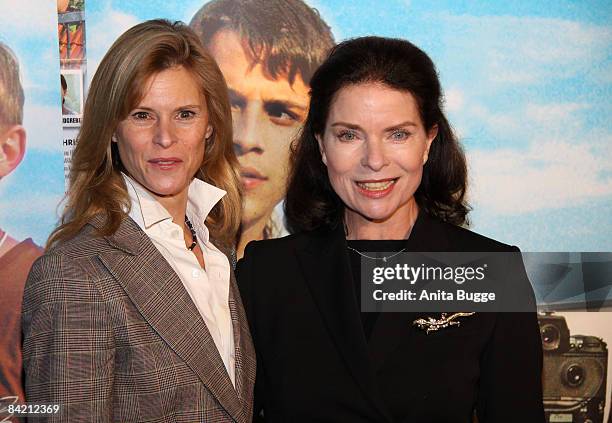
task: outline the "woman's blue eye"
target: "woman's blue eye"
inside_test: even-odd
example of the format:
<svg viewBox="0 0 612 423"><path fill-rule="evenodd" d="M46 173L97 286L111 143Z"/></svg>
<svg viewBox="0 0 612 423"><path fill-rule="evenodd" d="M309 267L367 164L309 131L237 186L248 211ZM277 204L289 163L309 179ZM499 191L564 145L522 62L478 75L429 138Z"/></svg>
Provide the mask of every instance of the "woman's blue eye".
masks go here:
<svg viewBox="0 0 612 423"><path fill-rule="evenodd" d="M409 134L405 131L396 131L392 133L392 138L395 140L402 140L408 137Z"/></svg>
<svg viewBox="0 0 612 423"><path fill-rule="evenodd" d="M356 139L356 135L354 132L344 131L346 132L341 132L338 136L339 139L343 141L351 141L355 139Z"/></svg>

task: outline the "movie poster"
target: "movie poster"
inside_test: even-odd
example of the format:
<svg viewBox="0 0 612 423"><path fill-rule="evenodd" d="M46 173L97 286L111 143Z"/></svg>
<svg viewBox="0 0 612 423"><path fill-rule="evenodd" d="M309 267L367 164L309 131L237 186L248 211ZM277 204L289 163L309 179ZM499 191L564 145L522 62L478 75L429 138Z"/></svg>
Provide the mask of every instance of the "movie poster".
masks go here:
<svg viewBox="0 0 612 423"><path fill-rule="evenodd" d="M67 188L72 154L76 145L77 137L80 127L84 104L84 81L86 69L85 22L85 0L57 0L57 25L60 60L60 74L62 114L61 121L63 129L64 164L64 174Z"/></svg>
<svg viewBox="0 0 612 423"><path fill-rule="evenodd" d="M21 383L21 305L24 286L31 264L41 254L47 238L58 221L57 208L64 192L59 71L59 58L57 44L57 12L55 2L18 1L0 6L0 421L18 421L6 413L6 406L25 401Z"/></svg>
<svg viewBox="0 0 612 423"><path fill-rule="evenodd" d="M61 117L59 73L59 58L57 46L57 12L54 4L24 1L12 2L10 7L2 7L0 15L0 40L12 53L19 68L19 75L24 97L22 125L25 131L21 161L13 163L10 173L0 175L0 228L16 240L31 238L38 245L44 245L47 237L57 222L58 215L56 210L64 192L61 124Z"/></svg>
<svg viewBox="0 0 612 423"><path fill-rule="evenodd" d="M425 50L436 63L444 88L447 114L468 155L472 230L519 247L525 252L562 252L563 257L554 258L566 272L556 276L556 283L571 276L569 269L584 269L594 264L581 254L588 251L612 251L612 124L609 96L612 88L612 45L611 8L603 4L573 3L566 8L547 2L530 3L477 1L472 3L395 1L373 8L369 1L351 1L318 0L306 2L319 11L336 41L367 34L406 38ZM547 411L558 396L583 397L582 407L594 413L604 400L609 409L611 376L607 366L608 351L605 342L612 342L612 317L607 313L573 313L543 316L542 324L562 337L565 350L545 345ZM243 245L249 240L286 235L282 217L282 201L289 145L302 117L296 116L295 126L264 130L271 116L261 113L249 132L243 129L241 111L234 109L235 147L240 161L245 193L245 214L242 227L247 229ZM143 7L139 1L106 1L88 5L89 78L113 40L128 28L143 20L161 17L191 23L212 53L232 50L233 66L221 52L216 58L232 90L247 101L259 95L248 82L257 80L256 70L241 69L239 59L245 52L232 38L209 34L201 26L203 0L178 2L154 1ZM595 290L583 285L574 294L583 303L592 292L598 299L610 299L610 266L599 259ZM578 344L589 336L602 338L592 358L581 357ZM308 83L293 86L293 98L299 105ZM533 275L547 265L539 255L530 268ZM276 81L280 93L283 81ZM564 417L563 411L551 417Z"/></svg>

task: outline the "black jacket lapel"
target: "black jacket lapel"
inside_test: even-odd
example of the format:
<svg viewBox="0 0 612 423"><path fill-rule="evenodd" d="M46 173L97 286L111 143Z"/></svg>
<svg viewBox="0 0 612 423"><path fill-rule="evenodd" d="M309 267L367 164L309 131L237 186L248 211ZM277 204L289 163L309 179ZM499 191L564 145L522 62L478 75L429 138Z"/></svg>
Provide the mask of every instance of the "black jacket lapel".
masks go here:
<svg viewBox="0 0 612 423"><path fill-rule="evenodd" d="M382 366L389 355L418 330L413 325L413 321L425 313L407 312L381 312L374 326L368 347L368 352L372 365L373 372L376 373ZM450 251L450 243L442 223L438 221L421 211L416 220L406 245L406 252L425 252Z"/></svg>
<svg viewBox="0 0 612 423"><path fill-rule="evenodd" d="M360 318L360 312L354 292L353 284L346 244L342 227L332 232L324 231L318 232L316 237L309 244L298 251L298 257L313 297L323 318L335 345L357 383L378 411L384 416L387 421L392 421L385 407L378 395L368 358L366 341L363 331Z"/></svg>
<svg viewBox="0 0 612 423"><path fill-rule="evenodd" d="M244 411L211 336L195 305L178 276L146 235L131 218L125 218L116 234L106 238L109 244L122 252L99 254L100 260L123 288L143 317L169 346L198 376L227 412L236 420L241 422L245 421ZM96 227L101 223L95 219L92 223Z"/></svg>

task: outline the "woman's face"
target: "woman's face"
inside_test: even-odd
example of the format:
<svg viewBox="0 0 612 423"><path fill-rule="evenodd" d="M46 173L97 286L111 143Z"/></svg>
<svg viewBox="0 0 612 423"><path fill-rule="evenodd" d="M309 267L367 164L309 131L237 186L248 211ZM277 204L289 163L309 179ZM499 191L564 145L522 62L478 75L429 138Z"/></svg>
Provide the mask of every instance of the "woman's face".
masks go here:
<svg viewBox="0 0 612 423"><path fill-rule="evenodd" d="M139 103L118 126L115 139L121 160L128 173L163 203L177 198L186 199L188 186L203 161L205 148L205 139L212 134L212 128L209 124L206 103L201 88L189 72L182 67L175 67L152 75L147 82L145 95Z"/></svg>
<svg viewBox="0 0 612 423"><path fill-rule="evenodd" d="M332 187L343 201L347 209L346 213L368 221L383 222L393 218L403 218L404 213L408 213L414 201L413 195L420 184L423 166L427 159L430 145L437 132L437 126L427 132L421 120L415 98L408 92L400 91L378 83L364 83L344 87L337 94L331 105L323 136L318 138L323 161L327 167Z"/></svg>

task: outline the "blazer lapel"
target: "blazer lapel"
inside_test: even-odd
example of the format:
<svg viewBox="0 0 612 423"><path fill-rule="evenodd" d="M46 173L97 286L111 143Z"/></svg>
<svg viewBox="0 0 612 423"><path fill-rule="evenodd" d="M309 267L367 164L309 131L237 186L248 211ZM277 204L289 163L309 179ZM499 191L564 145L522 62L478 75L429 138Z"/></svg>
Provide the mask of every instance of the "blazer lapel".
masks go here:
<svg viewBox="0 0 612 423"><path fill-rule="evenodd" d="M178 276L146 235L133 220L127 216L116 233L106 238L110 245L121 251L116 254L99 254L103 264L121 285L143 317L169 346L194 372L207 387L226 411L237 421L246 421L244 410L230 379L209 331L189 295ZM102 219L96 218L90 223L97 227L101 227Z"/></svg>
<svg viewBox="0 0 612 423"><path fill-rule="evenodd" d="M350 267L344 235L341 227L332 232L318 233L319 237L298 251L298 257L311 292L333 341L340 354L343 358L350 372L366 396L387 421L392 421L377 392L368 358L366 342L360 318L360 312L355 295Z"/></svg>
<svg viewBox="0 0 612 423"><path fill-rule="evenodd" d="M248 407L252 407L253 395L252 389L255 383L256 371L256 365L255 352L249 329L247 320L233 271L230 274L230 280L229 303L234 338L235 362L236 373L235 378L237 394L241 402ZM222 249L220 250L230 257L227 252ZM246 415L251 415L250 410Z"/></svg>
<svg viewBox="0 0 612 423"><path fill-rule="evenodd" d="M381 368L387 357L418 330L413 325L413 321L425 313L407 312L381 312L374 326L368 347L368 354L371 361L374 374ZM420 211L407 242L406 252L424 252L451 251L451 245L442 224L425 213Z"/></svg>
<svg viewBox="0 0 612 423"><path fill-rule="evenodd" d="M256 374L256 360L255 352L246 315L233 270L230 274L229 305L234 339L235 361L235 365L236 373L235 377L236 389L240 401L244 404L252 404L253 398L253 394L252 387L254 386ZM234 248L227 248L222 245L211 240L214 245L227 256L233 269L235 268L236 260L236 252Z"/></svg>

